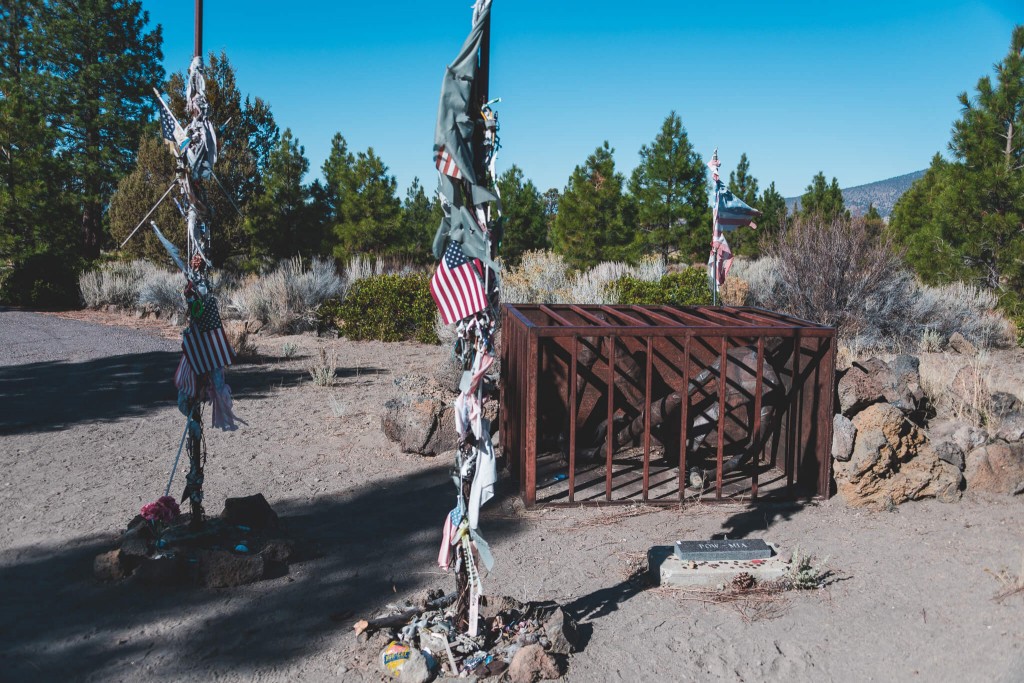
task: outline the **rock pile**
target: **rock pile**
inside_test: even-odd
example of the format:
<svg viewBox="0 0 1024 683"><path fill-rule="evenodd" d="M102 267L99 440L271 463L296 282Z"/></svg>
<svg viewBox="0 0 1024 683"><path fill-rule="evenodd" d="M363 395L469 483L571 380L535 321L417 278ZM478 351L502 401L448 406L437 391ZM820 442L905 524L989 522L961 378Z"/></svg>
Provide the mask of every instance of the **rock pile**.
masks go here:
<svg viewBox="0 0 1024 683"><path fill-rule="evenodd" d="M1020 400L1011 394L989 392L986 384L969 365L957 373L951 389L952 397L935 406L922 391L917 357L903 355L886 362L877 358L853 363L838 381L837 393L840 412L834 416L832 454L837 491L850 505L884 509L911 500L932 497L945 501L958 500L963 489L1011 495L1024 491L1024 414ZM950 401L977 407L974 414L964 409L956 412L977 422L999 425L993 434L971 423L953 419L939 419L935 412L950 413ZM959 353L971 353L965 346Z"/></svg>
<svg viewBox="0 0 1024 683"><path fill-rule="evenodd" d="M287 563L294 553L294 545L281 528L276 514L261 493L248 497L227 499L222 517L206 519L200 530L191 530L189 515L182 515L171 523L151 522L138 515L128 526L117 549L97 555L93 566L95 578L104 581L130 580L160 586L187 584L211 588L236 586L255 582L267 576L280 575L287 572Z"/></svg>
<svg viewBox="0 0 1024 683"><path fill-rule="evenodd" d="M444 608L451 600L423 600L424 611L396 609L399 617L411 611L413 615L395 626L375 630L373 624L395 623L386 615L356 624L362 651L353 663L356 667L375 659L385 672L403 682L425 683L438 675L453 677L474 677L478 680L499 679L517 683L529 683L562 677L567 667L567 656L578 650L579 638L576 623L560 606L552 602L521 603L510 597L491 598L480 609L479 636L471 637L454 629L452 612Z"/></svg>

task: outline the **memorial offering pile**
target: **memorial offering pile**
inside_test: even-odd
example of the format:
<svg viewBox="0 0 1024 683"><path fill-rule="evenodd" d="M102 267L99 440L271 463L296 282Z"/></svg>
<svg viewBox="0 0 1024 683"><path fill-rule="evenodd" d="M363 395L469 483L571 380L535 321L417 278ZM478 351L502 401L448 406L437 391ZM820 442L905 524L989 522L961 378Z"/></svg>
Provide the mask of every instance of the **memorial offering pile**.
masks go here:
<svg viewBox="0 0 1024 683"><path fill-rule="evenodd" d="M189 514L181 514L174 498L166 496L143 507L141 513L129 523L117 549L98 555L94 562L94 574L99 580L110 581L130 580L155 585L191 585L214 588L242 585L287 573L287 563L294 553L294 543L281 527L277 515L260 493L249 497L227 499L220 518L208 518L195 526Z"/></svg>
<svg viewBox="0 0 1024 683"><path fill-rule="evenodd" d="M513 683L532 683L538 680L559 678L566 671L568 655L577 651L579 642L576 622L555 602L522 603L510 597L486 598L480 606L477 636L469 636L455 628L454 595L445 596L441 591L430 591L418 605L389 606L387 613L373 619L359 621L354 627L362 648L354 663L369 664L374 661L387 673L403 682L424 683L438 676L451 677L473 676L480 680L505 676Z"/></svg>

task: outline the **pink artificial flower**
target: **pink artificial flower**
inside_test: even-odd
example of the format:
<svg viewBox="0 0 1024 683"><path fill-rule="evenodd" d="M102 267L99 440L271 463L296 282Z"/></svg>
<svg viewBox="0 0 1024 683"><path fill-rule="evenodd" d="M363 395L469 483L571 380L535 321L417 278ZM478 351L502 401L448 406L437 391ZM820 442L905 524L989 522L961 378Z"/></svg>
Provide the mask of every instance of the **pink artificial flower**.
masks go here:
<svg viewBox="0 0 1024 683"><path fill-rule="evenodd" d="M149 521L158 521L169 523L173 521L180 513L180 509L174 498L170 496L162 496L157 501L148 504L142 507L140 512L141 516Z"/></svg>

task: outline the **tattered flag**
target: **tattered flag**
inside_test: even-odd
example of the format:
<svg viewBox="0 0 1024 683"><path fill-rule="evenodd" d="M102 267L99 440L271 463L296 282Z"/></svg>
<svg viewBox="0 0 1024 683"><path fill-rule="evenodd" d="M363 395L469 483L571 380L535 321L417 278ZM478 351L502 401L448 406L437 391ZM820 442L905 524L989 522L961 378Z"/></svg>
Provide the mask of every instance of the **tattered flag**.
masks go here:
<svg viewBox="0 0 1024 683"><path fill-rule="evenodd" d="M481 279L482 266L477 262L468 260L457 242L451 241L430 283L430 292L440 311L444 324L452 324L487 308L488 302Z"/></svg>

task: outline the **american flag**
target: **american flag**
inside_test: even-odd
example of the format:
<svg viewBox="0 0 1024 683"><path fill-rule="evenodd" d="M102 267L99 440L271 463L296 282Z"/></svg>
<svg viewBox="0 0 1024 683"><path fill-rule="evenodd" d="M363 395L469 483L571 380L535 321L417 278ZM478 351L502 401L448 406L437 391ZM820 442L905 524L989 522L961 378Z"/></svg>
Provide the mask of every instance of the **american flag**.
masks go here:
<svg viewBox="0 0 1024 683"><path fill-rule="evenodd" d="M187 358L183 355L180 361L174 377L174 383L179 392L186 394L190 398L194 398L197 393L197 378L188 362Z"/></svg>
<svg viewBox="0 0 1024 683"><path fill-rule="evenodd" d="M234 357L234 353L223 329L215 297L208 297L205 302L204 309L200 317L193 320L190 326L183 334L183 351L190 367L199 375L214 369L231 365Z"/></svg>
<svg viewBox="0 0 1024 683"><path fill-rule="evenodd" d="M472 262L467 259L459 243L450 242L436 271L430 282L430 292L440 311L444 324L452 324L487 308L488 302L480 277L482 266L476 259Z"/></svg>
<svg viewBox="0 0 1024 683"><path fill-rule="evenodd" d="M724 235L722 232L718 231L711 244L711 252L708 263L709 269L719 286L723 285L733 262L733 255ZM716 251L718 257L716 263ZM715 268L717 262L717 272Z"/></svg>
<svg viewBox="0 0 1024 683"><path fill-rule="evenodd" d="M462 174L454 160L443 146L438 153L435 159L436 166L441 173L456 179L462 179Z"/></svg>
<svg viewBox="0 0 1024 683"><path fill-rule="evenodd" d="M170 113L165 107L161 106L160 111L160 115L161 129L163 138L173 143L177 144L175 137L175 131L177 123Z"/></svg>

